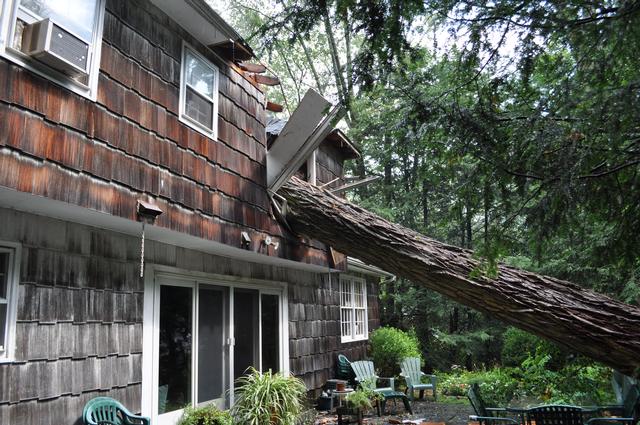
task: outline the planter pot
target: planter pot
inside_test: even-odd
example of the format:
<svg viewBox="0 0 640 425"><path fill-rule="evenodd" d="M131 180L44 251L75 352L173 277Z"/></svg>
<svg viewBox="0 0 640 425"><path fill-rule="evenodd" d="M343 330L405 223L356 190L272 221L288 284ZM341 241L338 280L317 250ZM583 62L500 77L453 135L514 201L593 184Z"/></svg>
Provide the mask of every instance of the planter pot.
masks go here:
<svg viewBox="0 0 640 425"><path fill-rule="evenodd" d="M342 407L338 407L336 411L338 415L338 425L348 424L352 424L356 423L359 425L363 425L363 410L359 408ZM346 415L349 418L345 418Z"/></svg>
<svg viewBox="0 0 640 425"><path fill-rule="evenodd" d="M333 407L333 398L330 396L320 396L318 399L317 406L317 410L322 411L331 411Z"/></svg>

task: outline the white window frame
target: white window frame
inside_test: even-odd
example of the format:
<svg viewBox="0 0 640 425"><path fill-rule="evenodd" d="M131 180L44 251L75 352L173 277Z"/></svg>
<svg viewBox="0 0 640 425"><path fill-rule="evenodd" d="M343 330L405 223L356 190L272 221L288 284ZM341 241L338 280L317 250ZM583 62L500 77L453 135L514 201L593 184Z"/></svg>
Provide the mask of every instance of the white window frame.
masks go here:
<svg viewBox="0 0 640 425"><path fill-rule="evenodd" d="M286 376L290 375L289 353L288 283L284 282L189 271L169 266L148 263L145 267L145 278L143 320L142 397L142 414L151 418L154 424L158 423L158 369L159 314L160 290L161 285L194 287L194 297L198 297L198 286L203 285L211 285L228 288L230 292L228 314L230 338L233 334L234 302L234 289L258 289L260 298L263 294L280 296L279 313L279 328L280 340L279 355L280 371ZM232 376L235 342L232 337L228 349L228 363L226 371L228 376ZM183 410L182 409L164 414L162 419L177 422ZM234 380L229 379L228 406L219 406L229 408L234 402ZM197 380L192 378L192 398L197 401ZM197 327L197 301L194 301L193 309L194 326ZM196 373L197 353L192 358L192 374ZM260 347L259 366L262 369L262 351ZM258 339L261 348L262 335L260 326ZM259 302L258 316L261 317L262 302Z"/></svg>
<svg viewBox="0 0 640 425"><path fill-rule="evenodd" d="M179 120L188 126L206 136L215 140L217 139L218 129L218 115L219 93L219 68L208 59L201 54L194 48L186 42L183 42L182 50L180 84L179 113ZM197 94L212 102L213 106L212 128L210 129L196 120L190 117L186 113L186 96L187 82L185 65L187 52L201 61L208 67L214 71L213 97L211 98L201 93L194 88L190 86Z"/></svg>
<svg viewBox="0 0 640 425"><path fill-rule="evenodd" d="M350 342L368 340L368 314L367 285L365 279L351 275L341 274L339 290L340 294L340 320L341 342ZM361 335L356 335L356 311L364 311L363 327L365 332ZM355 294L356 284L362 285L363 307L355 307ZM348 324L343 323L343 310L350 311L350 320ZM343 294L350 293L350 303L345 305ZM345 327L350 331L345 334Z"/></svg>
<svg viewBox="0 0 640 425"><path fill-rule="evenodd" d="M97 100L97 92L103 32L105 8L106 0L97 0L96 21L93 33L93 38L90 42L88 63L89 63L87 84L86 85L65 74L37 61L33 60L23 53L11 47L14 32L17 18L36 21L38 18L32 13L20 7L20 0L4 0L0 5L0 56L41 76L69 90L93 101Z"/></svg>
<svg viewBox="0 0 640 425"><path fill-rule="evenodd" d="M0 345L6 344L0 351L0 363L9 362L13 361L14 356L16 333L17 300L18 294L19 269L21 254L21 245L10 242L0 241L0 252L9 252L9 259L7 296L7 317L5 325L5 341L0 341Z"/></svg>

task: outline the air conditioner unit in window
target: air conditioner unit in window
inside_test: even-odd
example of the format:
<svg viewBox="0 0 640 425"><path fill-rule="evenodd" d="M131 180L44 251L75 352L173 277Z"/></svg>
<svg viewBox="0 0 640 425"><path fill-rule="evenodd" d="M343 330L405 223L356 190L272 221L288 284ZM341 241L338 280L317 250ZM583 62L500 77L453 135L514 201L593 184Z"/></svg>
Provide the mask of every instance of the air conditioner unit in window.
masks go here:
<svg viewBox="0 0 640 425"><path fill-rule="evenodd" d="M80 76L88 74L89 54L89 44L49 19L46 19L27 25L24 30L22 44L22 52L70 76Z"/></svg>

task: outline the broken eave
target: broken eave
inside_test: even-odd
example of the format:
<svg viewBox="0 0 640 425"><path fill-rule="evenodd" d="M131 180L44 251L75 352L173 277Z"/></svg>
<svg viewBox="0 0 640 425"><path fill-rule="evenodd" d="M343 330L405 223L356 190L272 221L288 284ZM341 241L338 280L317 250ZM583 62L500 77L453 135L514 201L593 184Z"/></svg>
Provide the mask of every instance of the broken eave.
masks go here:
<svg viewBox="0 0 640 425"><path fill-rule="evenodd" d="M362 155L359 150L347 136L340 129L335 129L325 137L325 141L334 144L344 155L345 159L349 160L358 158Z"/></svg>
<svg viewBox="0 0 640 425"><path fill-rule="evenodd" d="M233 62L240 62L248 60L255 56L250 46L242 40L234 40L230 39L221 42L209 45L208 47L219 55Z"/></svg>

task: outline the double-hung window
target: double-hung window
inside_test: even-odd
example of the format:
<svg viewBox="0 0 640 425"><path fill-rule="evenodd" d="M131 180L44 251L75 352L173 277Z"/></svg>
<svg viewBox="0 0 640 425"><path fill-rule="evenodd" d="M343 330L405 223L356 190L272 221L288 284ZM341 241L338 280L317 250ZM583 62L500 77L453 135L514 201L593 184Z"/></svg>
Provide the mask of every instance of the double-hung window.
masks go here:
<svg viewBox="0 0 640 425"><path fill-rule="evenodd" d="M341 319L341 341L345 342L363 340L368 338L366 281L364 279L347 275L341 275L340 281Z"/></svg>
<svg viewBox="0 0 640 425"><path fill-rule="evenodd" d="M11 347L13 338L15 323L15 297L17 296L16 279L16 253L18 248L2 245L0 245L0 360L6 359L11 356Z"/></svg>
<svg viewBox="0 0 640 425"><path fill-rule="evenodd" d="M2 17L0 21L0 55L37 73L75 92L95 100L97 89L105 0L4 0L1 7Z"/></svg>
<svg viewBox="0 0 640 425"><path fill-rule="evenodd" d="M204 57L185 44L183 48L180 101L180 120L208 137L217 138L218 84L218 68Z"/></svg>

